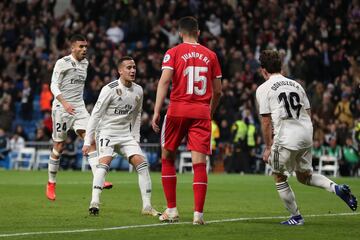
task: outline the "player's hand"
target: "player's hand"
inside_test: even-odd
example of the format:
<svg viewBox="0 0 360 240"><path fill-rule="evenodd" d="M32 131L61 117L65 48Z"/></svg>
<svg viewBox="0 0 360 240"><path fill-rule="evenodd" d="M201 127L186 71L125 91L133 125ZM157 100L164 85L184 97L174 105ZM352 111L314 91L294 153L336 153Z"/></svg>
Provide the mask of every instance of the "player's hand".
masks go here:
<svg viewBox="0 0 360 240"><path fill-rule="evenodd" d="M73 106L70 104L66 102L63 104L63 106L66 112L70 114L70 115L74 115L75 114L75 110Z"/></svg>
<svg viewBox="0 0 360 240"><path fill-rule="evenodd" d="M90 146L88 145L84 145L82 149L82 152L84 156L87 156L90 150Z"/></svg>
<svg viewBox="0 0 360 240"><path fill-rule="evenodd" d="M152 127L155 132L158 133L160 132L159 124L160 116L158 113L154 113L152 121Z"/></svg>
<svg viewBox="0 0 360 240"><path fill-rule="evenodd" d="M263 161L266 163L268 163L270 154L271 154L271 148L265 148L264 152L263 153Z"/></svg>

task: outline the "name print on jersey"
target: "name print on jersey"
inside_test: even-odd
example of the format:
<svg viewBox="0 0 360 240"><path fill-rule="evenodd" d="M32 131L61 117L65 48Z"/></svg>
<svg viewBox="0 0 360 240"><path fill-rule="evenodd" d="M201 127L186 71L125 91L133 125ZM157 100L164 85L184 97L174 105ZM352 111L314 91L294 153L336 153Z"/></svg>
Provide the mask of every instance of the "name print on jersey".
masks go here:
<svg viewBox="0 0 360 240"><path fill-rule="evenodd" d="M275 83L274 83L271 88L271 89L275 91L281 86L287 85L290 86L294 87L298 89L299 89L299 85L297 84L293 81L279 81Z"/></svg>
<svg viewBox="0 0 360 240"><path fill-rule="evenodd" d="M210 62L210 59L202 54L197 52L189 52L191 53L186 53L180 57L186 62L188 61L186 60L193 58L197 58L201 60L207 64L207 66ZM165 59L164 57L164 61L165 63Z"/></svg>
<svg viewBox="0 0 360 240"><path fill-rule="evenodd" d="M133 106L129 104L124 105L126 106L116 107L114 110L114 114L121 115L128 115L131 110L133 109Z"/></svg>

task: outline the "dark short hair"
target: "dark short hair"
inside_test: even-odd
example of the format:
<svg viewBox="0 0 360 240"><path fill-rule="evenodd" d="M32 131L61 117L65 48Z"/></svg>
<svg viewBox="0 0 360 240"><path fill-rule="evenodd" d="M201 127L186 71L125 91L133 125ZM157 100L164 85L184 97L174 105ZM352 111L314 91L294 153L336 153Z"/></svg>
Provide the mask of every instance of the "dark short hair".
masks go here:
<svg viewBox="0 0 360 240"><path fill-rule="evenodd" d="M281 59L279 54L278 51L274 50L263 50L260 55L259 61L260 60L261 67L266 69L267 72L272 73L277 73L281 72Z"/></svg>
<svg viewBox="0 0 360 240"><path fill-rule="evenodd" d="M77 41L87 41L87 40L85 36L80 34L76 34L74 35L70 38L70 42L73 43Z"/></svg>
<svg viewBox="0 0 360 240"><path fill-rule="evenodd" d="M134 59L132 57L128 56L125 56L121 57L118 63L118 69L124 61L132 61L130 60L134 61Z"/></svg>
<svg viewBox="0 0 360 240"><path fill-rule="evenodd" d="M188 34L192 36L197 36L197 33L199 29L198 23L197 19L191 16L187 16L182 18L179 20L179 30L180 32Z"/></svg>

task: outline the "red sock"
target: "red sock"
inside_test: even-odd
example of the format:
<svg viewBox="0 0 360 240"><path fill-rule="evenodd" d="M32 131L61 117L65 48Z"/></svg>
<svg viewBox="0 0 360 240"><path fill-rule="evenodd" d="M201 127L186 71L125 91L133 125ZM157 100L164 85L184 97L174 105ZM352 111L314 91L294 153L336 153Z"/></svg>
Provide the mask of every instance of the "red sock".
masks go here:
<svg viewBox="0 0 360 240"><path fill-rule="evenodd" d="M207 181L208 183L206 168L206 163L200 163L198 164L194 164L193 167L194 173L193 182L194 202L195 208L194 210L202 213L203 211L207 189Z"/></svg>
<svg viewBox="0 0 360 240"><path fill-rule="evenodd" d="M174 166L174 161L170 159L164 159L163 157L162 162L162 183L164 192L167 202L167 206L168 208L172 208L176 207L176 186L177 182L175 164Z"/></svg>

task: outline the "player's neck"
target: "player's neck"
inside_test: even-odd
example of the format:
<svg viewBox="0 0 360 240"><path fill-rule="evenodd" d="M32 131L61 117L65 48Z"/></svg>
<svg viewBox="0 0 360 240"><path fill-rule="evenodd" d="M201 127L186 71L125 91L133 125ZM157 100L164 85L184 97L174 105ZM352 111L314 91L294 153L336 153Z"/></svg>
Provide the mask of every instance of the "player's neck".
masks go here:
<svg viewBox="0 0 360 240"><path fill-rule="evenodd" d="M271 77L280 76L281 76L281 73L279 72L277 73L268 73L266 80L270 79Z"/></svg>
<svg viewBox="0 0 360 240"><path fill-rule="evenodd" d="M194 44L198 44L197 39L192 37L185 37L184 35L183 39L183 43Z"/></svg>
<svg viewBox="0 0 360 240"><path fill-rule="evenodd" d="M130 88L132 85L132 81L128 81L124 80L121 78L120 77L120 81L125 87Z"/></svg>
<svg viewBox="0 0 360 240"><path fill-rule="evenodd" d="M73 54L71 54L72 58L78 62L82 61L78 59L77 59L75 55Z"/></svg>

